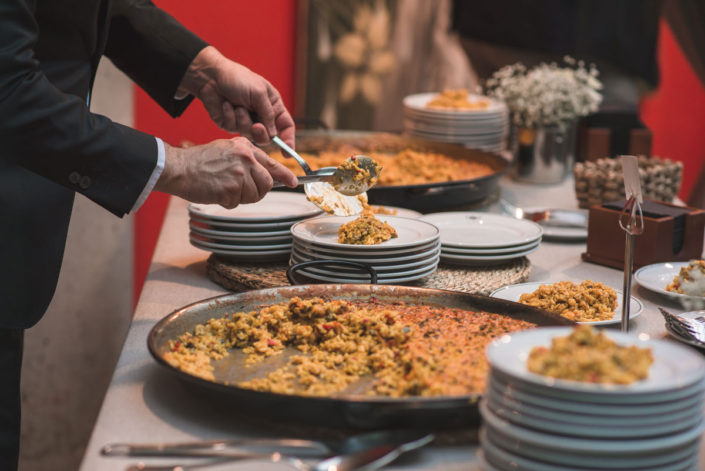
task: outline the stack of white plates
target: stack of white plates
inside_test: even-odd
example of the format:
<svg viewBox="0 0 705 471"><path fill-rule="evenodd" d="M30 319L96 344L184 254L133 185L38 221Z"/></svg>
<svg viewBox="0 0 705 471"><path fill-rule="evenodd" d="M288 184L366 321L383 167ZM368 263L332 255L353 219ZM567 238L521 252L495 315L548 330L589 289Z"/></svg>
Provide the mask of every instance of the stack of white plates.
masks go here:
<svg viewBox="0 0 705 471"><path fill-rule="evenodd" d="M504 150L509 128L508 113L504 103L487 97L475 95L469 95L469 100L489 100L488 108L474 110L452 109L437 109L427 108L426 104L439 94L434 92L411 95L404 98L403 103L404 120L403 125L404 130L407 134L436 141L461 144L467 147L493 152L498 152Z"/></svg>
<svg viewBox="0 0 705 471"><path fill-rule="evenodd" d="M270 192L261 200L252 204L244 204L232 209L226 209L218 205L189 204L188 209L190 217L190 241L193 246L219 255L228 259L246 262L267 262L288 260L292 245L291 226L304 219L320 215L322 210L307 200L304 194L285 192Z"/></svg>
<svg viewBox="0 0 705 471"><path fill-rule="evenodd" d="M489 265L501 263L526 255L536 250L540 244L543 231L541 226L531 221L518 219L507 216L478 212L443 212L425 215L419 219L431 223L439 228L441 233L441 261L458 265Z"/></svg>
<svg viewBox="0 0 705 471"><path fill-rule="evenodd" d="M698 452L703 426L703 399L705 392L705 360L692 350L674 343L612 331L607 335L620 345L635 345L641 348L650 348L654 359L648 378L628 385L604 385L554 379L529 372L525 364L530 351L535 346L549 347L553 337L570 335L571 328L538 328L501 337L492 342L487 350L487 358L491 366L486 395L480 408L485 423L481 432L481 445L487 469L506 470L552 471L573 469L584 470L698 470Z"/></svg>
<svg viewBox="0 0 705 471"><path fill-rule="evenodd" d="M377 219L389 223L397 232L397 237L375 245L338 244L338 230L340 226L357 218L357 216L324 216L299 222L292 227L293 243L290 262L291 265L314 260L342 260L366 264L374 268L378 276L378 282L384 284L402 283L423 278L433 273L437 268L440 253L439 230L432 224L415 219L396 216L377 215ZM350 266L340 265L302 267L297 273L315 280L338 283L370 283L370 276L366 271Z"/></svg>

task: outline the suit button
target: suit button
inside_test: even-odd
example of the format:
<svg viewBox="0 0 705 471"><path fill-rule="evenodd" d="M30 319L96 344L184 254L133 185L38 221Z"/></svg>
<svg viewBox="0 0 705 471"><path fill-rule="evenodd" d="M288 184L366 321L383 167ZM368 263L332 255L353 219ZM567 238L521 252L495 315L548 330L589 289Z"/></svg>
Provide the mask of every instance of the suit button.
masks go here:
<svg viewBox="0 0 705 471"><path fill-rule="evenodd" d="M91 178L87 176L83 176L82 178L81 176L79 183L78 183L80 188L85 190L85 189L89 188L92 183Z"/></svg>
<svg viewBox="0 0 705 471"><path fill-rule="evenodd" d="M70 173L68 178L70 183L73 184L78 184L81 178L80 174L78 172L74 171Z"/></svg>

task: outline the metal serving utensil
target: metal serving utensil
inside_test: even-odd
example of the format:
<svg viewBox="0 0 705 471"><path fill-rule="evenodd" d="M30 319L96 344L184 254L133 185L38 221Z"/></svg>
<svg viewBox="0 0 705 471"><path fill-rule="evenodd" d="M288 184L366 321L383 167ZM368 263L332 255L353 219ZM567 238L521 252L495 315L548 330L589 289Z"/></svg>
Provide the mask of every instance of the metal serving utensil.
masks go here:
<svg viewBox="0 0 705 471"><path fill-rule="evenodd" d="M233 457L238 458L244 455L273 453L275 451L296 456L328 456L335 453L336 447L322 441L287 438L276 439L258 438L252 439L241 439L198 441L175 443L118 443L105 445L100 451L103 456L161 457L173 456L186 457L217 457L226 458Z"/></svg>
<svg viewBox="0 0 705 471"><path fill-rule="evenodd" d="M551 209L546 209L535 211L528 211L522 208L516 206L501 198L499 202L504 212L518 219L526 219L540 224L546 226L582 228L586 230L588 222L587 211L583 210Z"/></svg>
<svg viewBox="0 0 705 471"><path fill-rule="evenodd" d="M273 142L289 155L294 158L304 171L306 175L312 175L313 172L305 160L292 148L287 144L280 138L277 136L272 137L272 142Z"/></svg>
<svg viewBox="0 0 705 471"><path fill-rule="evenodd" d="M389 429L355 434L341 440L310 440L294 438L254 438L166 443L116 443L105 445L101 450L102 456L125 457L167 457L171 456L188 457L232 458L254 455L267 455L277 452L287 455L303 457L326 457L338 453L349 453L356 452L383 444L403 444L425 435L421 432Z"/></svg>
<svg viewBox="0 0 705 471"><path fill-rule="evenodd" d="M337 192L347 196L355 196L365 192L376 183L378 176L378 167L375 161L368 156L360 155L353 155L346 160L350 161L354 161L360 170L356 170L356 168L326 167L313 171L308 166L305 162L306 168L302 166L306 175L298 178L299 185L317 182L326 182L331 184ZM357 178L358 173L368 171L369 178ZM286 186L279 182L275 182L272 188L278 188Z"/></svg>
<svg viewBox="0 0 705 471"><path fill-rule="evenodd" d="M619 217L619 225L626 233L625 243L623 293L621 324L621 332L629 332L629 320L631 289L633 267L634 237L643 233L644 229L643 211L641 207L642 196L636 156L621 156L622 168L624 177L625 193L628 198Z"/></svg>
<svg viewBox="0 0 705 471"><path fill-rule="evenodd" d="M390 463L403 453L419 448L431 442L435 438L433 434L417 434L413 436L410 432L404 442L386 443L331 457L314 464L306 463L298 458L277 452L270 454L255 454L245 455L239 458L224 458L188 465L184 464L170 465L146 465L141 463L127 467L125 471L181 471L198 470L211 467L221 466L230 461L245 459L260 460L267 460L274 463L285 463L301 471L370 471L378 469Z"/></svg>
<svg viewBox="0 0 705 471"><path fill-rule="evenodd" d="M702 316L691 319L679 316L660 307L658 308L664 319L668 327L674 330L675 332L689 340L699 343L705 346L705 311Z"/></svg>

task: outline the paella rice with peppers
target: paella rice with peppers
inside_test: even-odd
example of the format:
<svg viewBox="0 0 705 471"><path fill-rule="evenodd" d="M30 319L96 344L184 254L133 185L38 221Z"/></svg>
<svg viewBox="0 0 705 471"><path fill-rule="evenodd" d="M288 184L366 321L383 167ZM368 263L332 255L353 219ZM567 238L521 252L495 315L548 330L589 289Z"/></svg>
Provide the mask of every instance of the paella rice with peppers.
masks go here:
<svg viewBox="0 0 705 471"><path fill-rule="evenodd" d="M239 349L247 355L246 364L253 368L265 358L282 354L286 348L298 350L283 365L265 375L236 384L241 387L278 393L322 396L344 392L364 377L373 377L373 385L363 393L390 397L409 396L459 395L484 392L488 367L484 354L485 347L493 338L505 333L533 327L532 323L492 313L467 311L455 308L398 303L378 303L373 297L367 302L293 298L287 302L264 307L256 311L232 313L221 318L214 318L169 342L170 350L163 357L169 364L190 374L215 381L213 361L225 358L232 349Z"/></svg>

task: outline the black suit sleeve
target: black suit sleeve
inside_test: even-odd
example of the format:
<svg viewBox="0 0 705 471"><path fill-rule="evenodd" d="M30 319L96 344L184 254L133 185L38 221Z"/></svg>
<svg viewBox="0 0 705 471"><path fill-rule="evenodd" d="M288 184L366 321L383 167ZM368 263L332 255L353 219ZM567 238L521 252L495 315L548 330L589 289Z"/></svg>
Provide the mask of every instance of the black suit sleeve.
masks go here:
<svg viewBox="0 0 705 471"><path fill-rule="evenodd" d="M157 144L152 136L112 122L108 118L90 113L83 99L63 92L52 84L44 74L33 54L38 35L37 26L31 10L23 0L3 0L0 4L0 158L10 165L19 165L50 180L83 194L120 217L131 209L155 167L157 155Z"/></svg>
<svg viewBox="0 0 705 471"><path fill-rule="evenodd" d="M105 52L108 57L154 99L163 108L172 116L179 116L194 97L189 97L183 100L174 100L174 96L181 79L195 56L208 44L186 29L171 16L157 7L149 0L113 0L111 11L111 25Z"/></svg>

